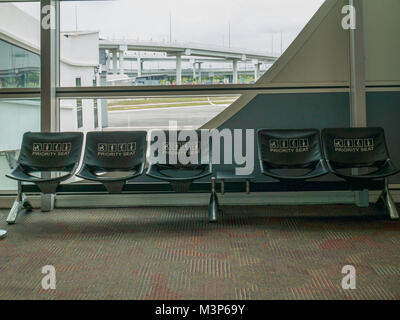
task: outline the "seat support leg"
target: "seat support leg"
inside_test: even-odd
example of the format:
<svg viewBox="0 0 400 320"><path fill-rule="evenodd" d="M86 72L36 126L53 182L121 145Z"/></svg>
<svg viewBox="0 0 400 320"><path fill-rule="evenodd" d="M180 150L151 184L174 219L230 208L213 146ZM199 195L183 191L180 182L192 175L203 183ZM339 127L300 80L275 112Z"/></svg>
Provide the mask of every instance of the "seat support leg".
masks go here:
<svg viewBox="0 0 400 320"><path fill-rule="evenodd" d="M355 193L356 205L359 207L364 208L369 207L369 191L367 190L363 190L361 191L356 191Z"/></svg>
<svg viewBox="0 0 400 320"><path fill-rule="evenodd" d="M385 208L387 212L392 220L398 220L399 218L399 214L392 196L390 193L387 178L385 184L385 189L383 190L376 203L376 206L381 208Z"/></svg>
<svg viewBox="0 0 400 320"><path fill-rule="evenodd" d="M218 220L219 207L217 194L216 192L215 179L213 176L212 181L212 187L210 199L209 208L209 222L217 222Z"/></svg>
<svg viewBox="0 0 400 320"><path fill-rule="evenodd" d="M55 195L53 194L42 194L41 199L41 211L44 212L48 212L53 210L54 209Z"/></svg>
<svg viewBox="0 0 400 320"><path fill-rule="evenodd" d="M15 200L13 205L6 220L7 224L13 224L15 223L19 213L23 210L31 211L33 208L31 204L29 202L26 197L22 192L22 186L21 182L18 182L18 192L16 200Z"/></svg>

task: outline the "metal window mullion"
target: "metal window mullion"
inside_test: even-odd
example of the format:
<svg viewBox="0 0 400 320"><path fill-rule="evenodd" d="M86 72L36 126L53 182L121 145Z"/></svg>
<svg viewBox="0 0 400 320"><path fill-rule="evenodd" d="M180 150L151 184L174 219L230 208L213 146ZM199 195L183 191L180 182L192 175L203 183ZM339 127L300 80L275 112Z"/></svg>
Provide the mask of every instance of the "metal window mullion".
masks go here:
<svg viewBox="0 0 400 320"><path fill-rule="evenodd" d="M365 66L364 43L363 9L362 0L349 0L349 4L356 9L356 29L350 29L350 123L351 127L367 127L366 95L365 80Z"/></svg>
<svg viewBox="0 0 400 320"><path fill-rule="evenodd" d="M55 132L59 130L58 107L58 103L56 97L56 88L58 87L59 81L58 70L59 72L58 45L59 7L59 1L53 0L41 0L40 5L41 17L40 21L43 21L43 18L49 13L45 9L46 6L52 6L55 10L55 15L50 18L56 19L55 24L56 28L44 28L41 24L41 40L40 44L41 52L40 58L41 62L41 131L48 132Z"/></svg>

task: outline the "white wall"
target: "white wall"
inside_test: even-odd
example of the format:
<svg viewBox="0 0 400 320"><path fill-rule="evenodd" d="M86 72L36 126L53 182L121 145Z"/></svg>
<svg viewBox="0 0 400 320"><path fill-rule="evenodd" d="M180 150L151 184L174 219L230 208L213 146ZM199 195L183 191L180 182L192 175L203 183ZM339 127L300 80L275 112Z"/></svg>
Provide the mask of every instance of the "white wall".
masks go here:
<svg viewBox="0 0 400 320"><path fill-rule="evenodd" d="M40 131L40 105L39 100L0 100L0 151L14 150L18 150L20 147L23 133L27 131Z"/></svg>

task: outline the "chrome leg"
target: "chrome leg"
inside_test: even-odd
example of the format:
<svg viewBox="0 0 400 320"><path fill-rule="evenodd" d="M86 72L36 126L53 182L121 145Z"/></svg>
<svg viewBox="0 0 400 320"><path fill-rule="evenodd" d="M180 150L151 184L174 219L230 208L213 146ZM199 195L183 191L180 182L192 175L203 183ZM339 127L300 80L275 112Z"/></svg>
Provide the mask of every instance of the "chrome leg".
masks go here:
<svg viewBox="0 0 400 320"><path fill-rule="evenodd" d="M219 209L218 208L218 204L217 195L215 194L211 194L209 206L209 221L210 223L219 221L218 220L218 213Z"/></svg>
<svg viewBox="0 0 400 320"><path fill-rule="evenodd" d="M16 199L12 207L6 220L7 223L10 224L14 224L16 221L18 215L22 208L23 208L22 203L20 200Z"/></svg>
<svg viewBox="0 0 400 320"><path fill-rule="evenodd" d="M218 210L219 212L218 205L218 200L216 192L216 188L215 177L213 177L212 180L212 187L210 199L209 208L209 222L217 222L218 220Z"/></svg>
<svg viewBox="0 0 400 320"><path fill-rule="evenodd" d="M2 239L6 237L7 233L7 231L5 230L0 229L0 239Z"/></svg>
<svg viewBox="0 0 400 320"><path fill-rule="evenodd" d="M383 190L376 203L376 207L381 208L387 209L386 210L392 220L398 220L399 218L399 214L397 210L396 205L391 194L390 193L387 180L386 179L385 185L385 189Z"/></svg>
<svg viewBox="0 0 400 320"><path fill-rule="evenodd" d="M28 201L26 197L22 192L22 187L21 182L18 182L18 194L16 200L15 200L7 218L6 221L9 224L15 224L17 218L19 213L23 210L31 211L32 210L32 206L31 205Z"/></svg>
<svg viewBox="0 0 400 320"><path fill-rule="evenodd" d="M391 219L396 220L400 219L399 218L399 214L396 207L395 203L392 196L389 191L387 191L386 196L387 209Z"/></svg>

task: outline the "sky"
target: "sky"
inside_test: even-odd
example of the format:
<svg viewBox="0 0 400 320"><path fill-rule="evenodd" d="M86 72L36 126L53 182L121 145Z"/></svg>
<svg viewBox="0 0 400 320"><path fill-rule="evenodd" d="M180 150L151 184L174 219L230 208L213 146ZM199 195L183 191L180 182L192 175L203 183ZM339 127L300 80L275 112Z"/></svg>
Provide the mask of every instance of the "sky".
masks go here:
<svg viewBox="0 0 400 320"><path fill-rule="evenodd" d="M81 30L99 30L102 37L113 39L132 39L170 42L171 35L172 42L193 42L201 44L208 44L241 48L269 53L279 54L281 50L285 50L322 4L325 0L154 0L139 1L135 0L117 0L115 1L65 1L61 3L61 27L62 31ZM24 3L17 5L38 18L39 12L38 4Z"/></svg>

